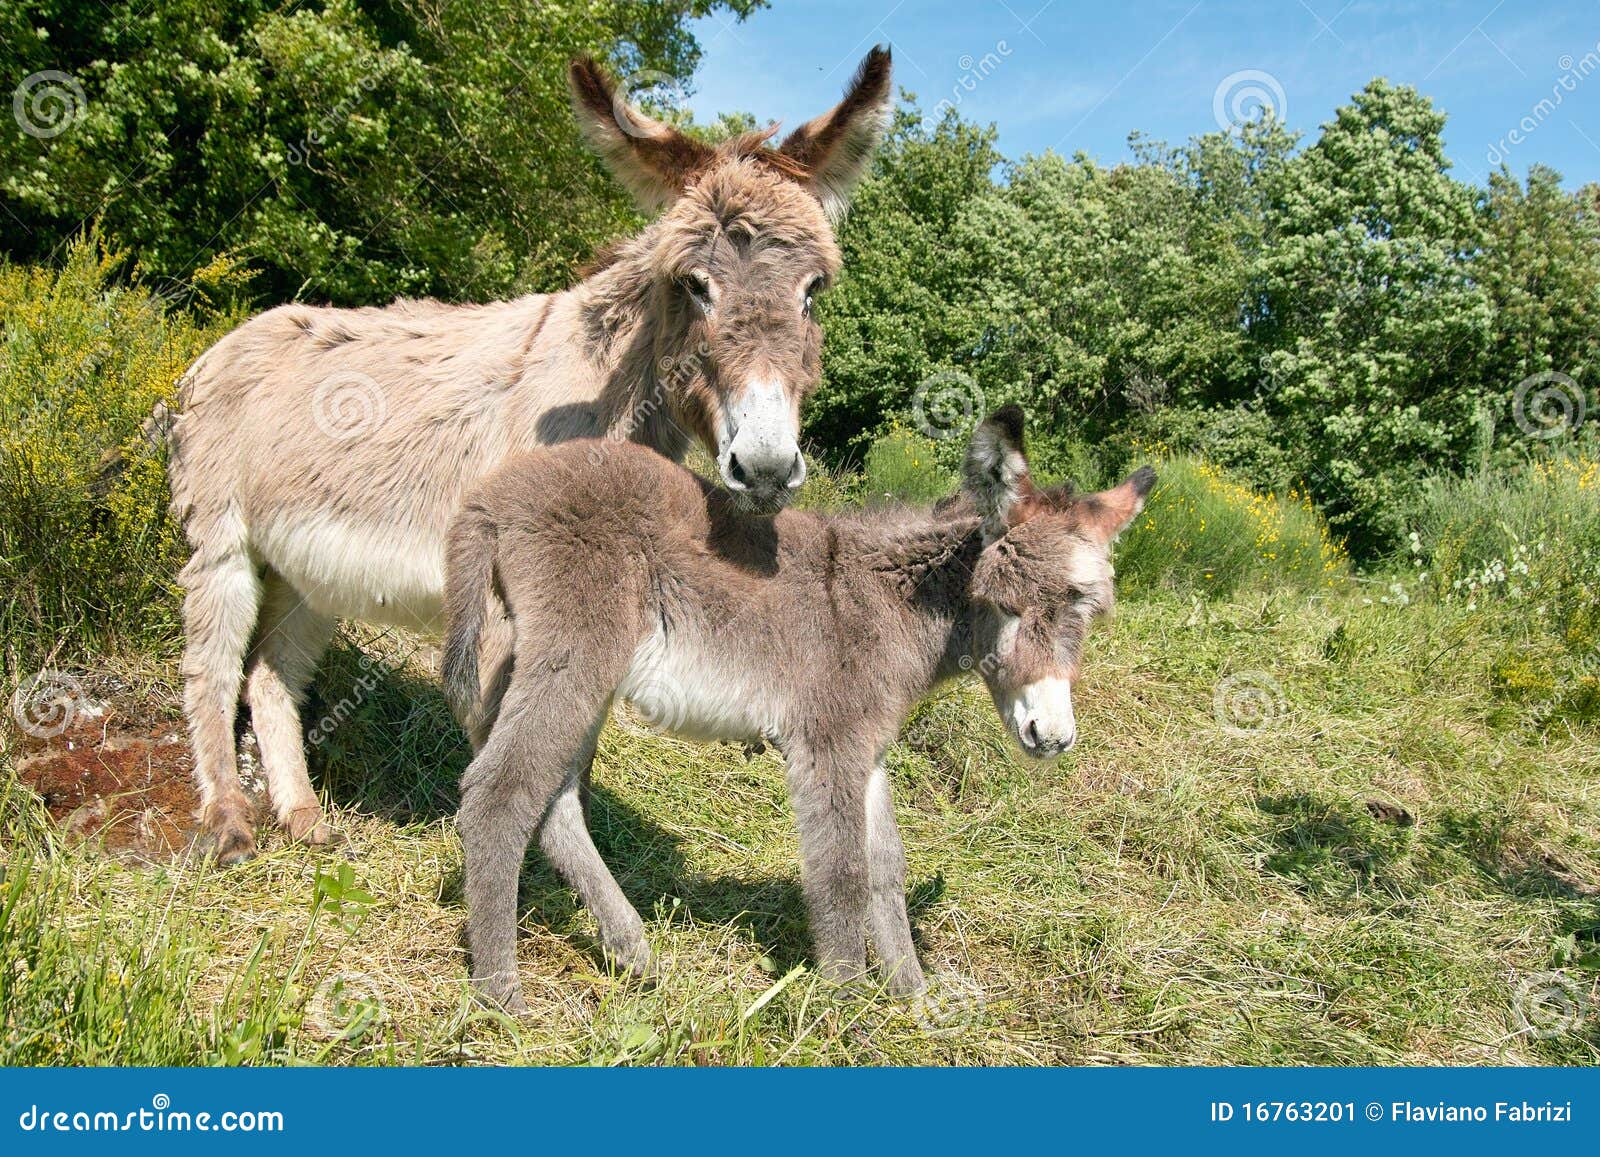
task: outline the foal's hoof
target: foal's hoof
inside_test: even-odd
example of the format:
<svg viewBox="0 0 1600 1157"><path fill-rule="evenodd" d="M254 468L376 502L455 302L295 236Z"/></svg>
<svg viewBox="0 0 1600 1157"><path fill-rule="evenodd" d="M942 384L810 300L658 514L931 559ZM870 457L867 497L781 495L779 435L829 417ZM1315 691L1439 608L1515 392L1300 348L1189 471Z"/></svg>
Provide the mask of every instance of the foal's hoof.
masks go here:
<svg viewBox="0 0 1600 1157"><path fill-rule="evenodd" d="M655 985L661 978L661 972L656 959L646 944L641 943L633 947L620 951L607 951L606 956L609 964L619 973L647 985Z"/></svg>
<svg viewBox="0 0 1600 1157"><path fill-rule="evenodd" d="M476 1003L493 1012L502 1012L517 1019L531 1016L531 1011L525 1000L520 983L514 981L508 985L479 982L475 985L474 998Z"/></svg>

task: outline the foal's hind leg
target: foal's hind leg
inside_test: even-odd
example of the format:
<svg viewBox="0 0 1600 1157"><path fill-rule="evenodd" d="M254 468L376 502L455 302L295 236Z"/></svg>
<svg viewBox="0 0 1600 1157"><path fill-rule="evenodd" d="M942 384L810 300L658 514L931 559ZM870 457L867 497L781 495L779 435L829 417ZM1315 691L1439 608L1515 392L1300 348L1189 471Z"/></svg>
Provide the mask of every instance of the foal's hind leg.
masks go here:
<svg viewBox="0 0 1600 1157"><path fill-rule="evenodd" d="M515 627L503 603L497 596L489 595L490 605L486 613L479 644L480 693L478 701L462 721L474 751L480 751L486 744L498 716L514 670ZM588 826L591 810L592 778L590 766L586 765L579 778L577 789L584 826Z"/></svg>
<svg viewBox="0 0 1600 1157"><path fill-rule="evenodd" d="M530 836L537 830L542 850L595 916L607 951L619 965L643 973L650 959L643 938L643 924L601 861L583 824L573 785L591 762L604 715L604 704L576 715L565 705L554 705L542 688L522 703L504 703L495 729L463 777L459 828L465 856L469 943L474 981L486 997L516 1012L524 1006L516 977L517 881Z"/></svg>
<svg viewBox="0 0 1600 1157"><path fill-rule="evenodd" d="M333 631L334 620L309 608L296 590L283 578L270 570L265 577L263 604L247 676L246 691L275 814L292 838L312 844L324 844L332 837L309 779L299 707Z"/></svg>
<svg viewBox="0 0 1600 1157"><path fill-rule="evenodd" d="M244 659L257 618L261 590L252 561L242 540L222 546L202 540L179 578L186 591L184 602L185 648L181 665L184 682L185 711L191 736L195 777L201 801L200 818L212 841L213 854L225 865L251 858L255 850L249 806L238 777L234 729Z"/></svg>

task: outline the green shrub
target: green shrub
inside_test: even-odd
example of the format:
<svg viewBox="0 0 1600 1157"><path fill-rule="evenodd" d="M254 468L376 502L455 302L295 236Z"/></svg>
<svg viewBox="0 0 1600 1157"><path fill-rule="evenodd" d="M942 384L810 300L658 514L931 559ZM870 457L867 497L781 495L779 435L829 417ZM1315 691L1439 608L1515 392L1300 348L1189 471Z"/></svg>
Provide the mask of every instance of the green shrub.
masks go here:
<svg viewBox="0 0 1600 1157"><path fill-rule="evenodd" d="M5 351L0 367L0 629L8 643L7 663L29 666L60 645L66 652L110 645L116 638L171 638L177 621L173 585L181 559L179 539L166 516L167 494L161 455L151 452L140 427L157 402L172 400L176 382L194 357L237 320L223 303L239 278L225 261L200 272L194 306L177 310L139 284L118 281L121 257L103 251L92 237L74 243L60 269L0 265L0 337ZM126 449L125 468L108 475L103 469L107 456Z"/></svg>
<svg viewBox="0 0 1600 1157"><path fill-rule="evenodd" d="M1116 555L1119 582L1125 591L1160 587L1223 597L1247 586L1313 591L1338 583L1346 574L1345 554L1305 495L1292 491L1285 496L1255 491L1221 468L1200 458L1180 454L1157 461L1159 481L1142 514L1124 535Z"/></svg>
<svg viewBox="0 0 1600 1157"><path fill-rule="evenodd" d="M1411 513L1406 563L1425 589L1484 614L1485 630L1505 621L1516 624L1504 655L1491 673L1491 684L1501 697L1521 705L1525 717L1541 725L1557 720L1600 720L1600 456L1592 449L1576 449L1524 464L1513 472L1481 472L1465 478L1439 477L1427 480ZM1491 614L1499 608L1520 612L1510 617Z"/></svg>
<svg viewBox="0 0 1600 1157"><path fill-rule="evenodd" d="M954 492L958 484L956 474L939 462L941 447L932 439L916 431L896 427L871 444L865 457L860 485L863 498L870 505L896 500L911 503L931 503Z"/></svg>

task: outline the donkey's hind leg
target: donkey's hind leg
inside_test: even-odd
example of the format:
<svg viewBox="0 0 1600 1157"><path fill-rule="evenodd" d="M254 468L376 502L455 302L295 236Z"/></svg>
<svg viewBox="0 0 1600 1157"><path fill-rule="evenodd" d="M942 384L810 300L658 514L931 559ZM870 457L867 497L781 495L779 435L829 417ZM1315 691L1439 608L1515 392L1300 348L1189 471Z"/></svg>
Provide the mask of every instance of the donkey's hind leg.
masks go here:
<svg viewBox="0 0 1600 1157"><path fill-rule="evenodd" d="M286 580L270 570L265 577L262 609L246 680L246 694L277 821L293 838L312 844L326 844L332 835L308 776L304 739L299 710L306 689L333 633L334 620L312 609Z"/></svg>
<svg viewBox="0 0 1600 1157"><path fill-rule="evenodd" d="M243 541L220 546L202 539L179 577L186 591L183 607L185 647L181 665L186 713L192 742L195 777L200 796L200 820L210 838L214 855L221 864L233 864L250 858L255 850L250 809L238 776L234 728L245 657L256 622L261 590L253 564Z"/></svg>

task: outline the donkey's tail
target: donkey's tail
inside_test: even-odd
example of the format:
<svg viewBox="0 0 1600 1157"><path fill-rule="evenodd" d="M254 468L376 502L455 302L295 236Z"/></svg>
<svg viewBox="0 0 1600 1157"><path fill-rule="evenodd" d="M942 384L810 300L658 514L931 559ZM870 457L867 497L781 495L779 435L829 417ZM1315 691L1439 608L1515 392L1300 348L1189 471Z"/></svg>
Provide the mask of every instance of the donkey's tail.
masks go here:
<svg viewBox="0 0 1600 1157"><path fill-rule="evenodd" d="M488 513L470 501L458 516L450 532L447 550L446 599L448 626L442 661L442 674L446 696L460 717L466 719L480 699L478 663L479 641L493 584L497 537L495 525Z"/></svg>
<svg viewBox="0 0 1600 1157"><path fill-rule="evenodd" d="M90 483L90 494L97 500L104 500L116 487L131 464L134 456L152 456L162 454L170 442L177 415L165 401L157 401L150 414L141 423L138 440L111 447L103 453L97 465L95 476Z"/></svg>

